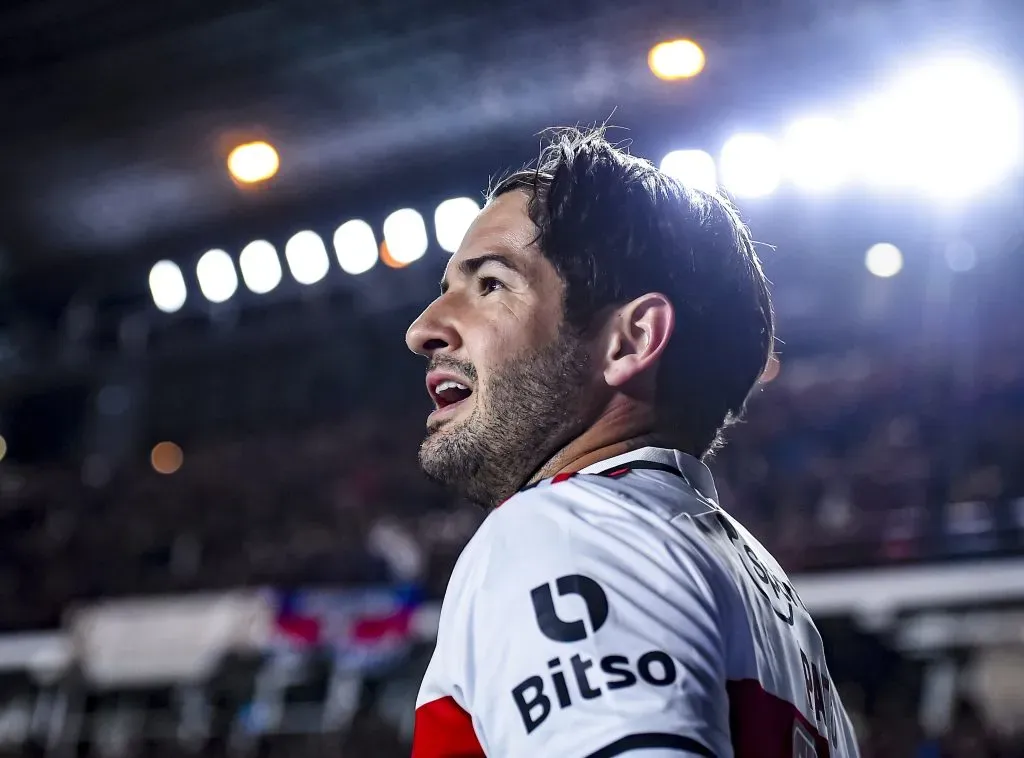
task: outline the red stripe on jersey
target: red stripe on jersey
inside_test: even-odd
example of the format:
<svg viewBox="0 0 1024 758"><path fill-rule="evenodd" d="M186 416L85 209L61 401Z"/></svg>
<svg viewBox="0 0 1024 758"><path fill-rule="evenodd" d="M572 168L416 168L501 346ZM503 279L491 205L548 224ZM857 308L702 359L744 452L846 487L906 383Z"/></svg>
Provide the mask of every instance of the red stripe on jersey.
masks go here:
<svg viewBox="0 0 1024 758"><path fill-rule="evenodd" d="M728 681L727 687L730 709L730 729L735 758L829 758L830 751L828 742L803 715L796 706L764 690L758 681L750 679Z"/></svg>
<svg viewBox="0 0 1024 758"><path fill-rule="evenodd" d="M472 725L471 717L450 697L443 697L424 704L416 709L412 750L412 758L484 758L485 754L480 745Z"/></svg>
<svg viewBox="0 0 1024 758"><path fill-rule="evenodd" d="M577 472L563 472L556 475L551 479L551 483L554 484L560 483L568 480L575 476Z"/></svg>

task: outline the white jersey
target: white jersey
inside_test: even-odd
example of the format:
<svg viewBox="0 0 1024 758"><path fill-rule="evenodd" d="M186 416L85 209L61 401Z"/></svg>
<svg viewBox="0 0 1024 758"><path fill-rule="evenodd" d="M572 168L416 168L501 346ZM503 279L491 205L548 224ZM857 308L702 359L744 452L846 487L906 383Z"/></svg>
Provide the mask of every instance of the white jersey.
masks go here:
<svg viewBox="0 0 1024 758"><path fill-rule="evenodd" d="M826 668L821 638L785 573L757 541L720 508L710 472L700 461L677 451L647 447L522 490L489 515L462 554L452 575L441 610L437 643L417 700L413 758L602 758L636 751L645 758L676 758L683 755L747 758L846 758L858 755L853 731Z"/></svg>

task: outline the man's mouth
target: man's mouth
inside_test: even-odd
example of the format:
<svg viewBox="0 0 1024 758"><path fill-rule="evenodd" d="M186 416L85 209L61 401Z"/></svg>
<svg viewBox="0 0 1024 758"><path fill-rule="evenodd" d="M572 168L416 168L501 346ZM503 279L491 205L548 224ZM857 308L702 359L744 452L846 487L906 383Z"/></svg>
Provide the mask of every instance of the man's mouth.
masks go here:
<svg viewBox="0 0 1024 758"><path fill-rule="evenodd" d="M461 377L443 372L431 372L427 377L427 385L428 391L435 405L435 411L429 415L431 420L436 420L441 416L446 416L456 411L472 394L473 390L469 382Z"/></svg>
<svg viewBox="0 0 1024 758"><path fill-rule="evenodd" d="M439 409L448 407L460 403L468 398L472 394L472 390L467 386L454 380L444 380L434 388L434 395L436 404Z"/></svg>

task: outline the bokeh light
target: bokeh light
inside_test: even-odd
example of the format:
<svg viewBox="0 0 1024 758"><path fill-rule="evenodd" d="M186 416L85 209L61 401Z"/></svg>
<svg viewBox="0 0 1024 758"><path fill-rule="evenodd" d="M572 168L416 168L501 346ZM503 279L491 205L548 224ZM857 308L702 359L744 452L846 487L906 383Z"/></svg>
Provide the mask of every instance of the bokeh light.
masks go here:
<svg viewBox="0 0 1024 758"><path fill-rule="evenodd" d="M879 278L890 278L898 274L903 269L903 255L899 248L890 243L877 243L869 248L865 256L865 266L870 273Z"/></svg>
<svg viewBox="0 0 1024 758"><path fill-rule="evenodd" d="M183 275L179 266L172 261L162 260L152 266L149 276L149 287L153 301L157 308L166 313L173 313L181 309L186 300L187 290Z"/></svg>
<svg viewBox="0 0 1024 758"><path fill-rule="evenodd" d="M197 264L196 271L201 292L211 303L223 303L234 295L238 287L238 278L232 258L225 251L218 249L212 249L203 254Z"/></svg>
<svg viewBox="0 0 1024 758"><path fill-rule="evenodd" d="M313 231L305 230L294 234L286 244L285 255L289 269L294 279L299 283L305 285L312 285L322 280L328 272L330 266L329 257L324 243L321 237Z"/></svg>
<svg viewBox="0 0 1024 758"><path fill-rule="evenodd" d="M395 263L401 266L414 262L424 255L428 245L428 241L425 224L422 216L412 208L404 208L395 211L386 218L383 225L384 238L389 252Z"/></svg>
<svg viewBox="0 0 1024 758"><path fill-rule="evenodd" d="M728 191L739 197L753 198L767 196L776 190L782 179L782 158L780 149L776 142L766 135L751 133L742 133L734 136L727 141L722 151L720 163L723 184Z"/></svg>
<svg viewBox="0 0 1024 758"><path fill-rule="evenodd" d="M280 164L279 156L274 146L261 140L241 145L233 149L228 157L227 164L231 176L237 181L244 184L252 184L265 181L277 174Z"/></svg>
<svg viewBox="0 0 1024 758"><path fill-rule="evenodd" d="M354 219L341 224L335 232L333 238L336 257L342 270L351 275L357 275L367 272L376 264L378 257L376 238L369 224L362 220Z"/></svg>
<svg viewBox="0 0 1024 758"><path fill-rule="evenodd" d="M242 274L242 278L249 290L257 294L265 294L277 287L282 278L282 268L277 252L272 244L264 240L257 240L248 244L242 251L239 257L239 264Z"/></svg>
<svg viewBox="0 0 1024 758"><path fill-rule="evenodd" d="M447 252L456 253L468 229L480 211L479 205L469 197L460 197L443 201L436 208L434 216L435 233L440 247Z"/></svg>
<svg viewBox="0 0 1024 758"><path fill-rule="evenodd" d="M703 50L694 41L687 39L678 39L657 44L650 51L648 57L648 64L652 73L660 79L667 80L675 80L694 77L701 73L704 68L706 60Z"/></svg>
<svg viewBox="0 0 1024 758"><path fill-rule="evenodd" d="M151 452L150 458L153 469L159 473L167 475L172 474L179 470L183 463L183 451L175 442L164 441L155 445Z"/></svg>
<svg viewBox="0 0 1024 758"><path fill-rule="evenodd" d="M660 164L660 170L679 181L685 186L695 188L712 194L717 192L717 169L713 157L705 151L699 150L675 150L665 155Z"/></svg>

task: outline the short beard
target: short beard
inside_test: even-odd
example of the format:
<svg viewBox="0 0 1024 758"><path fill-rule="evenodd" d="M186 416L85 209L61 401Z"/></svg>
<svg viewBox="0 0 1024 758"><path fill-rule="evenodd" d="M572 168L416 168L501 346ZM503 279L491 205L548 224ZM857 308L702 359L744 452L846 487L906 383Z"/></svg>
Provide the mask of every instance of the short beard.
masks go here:
<svg viewBox="0 0 1024 758"><path fill-rule="evenodd" d="M557 339L537 351L510 359L491 376L470 417L455 424L451 422L430 429L420 448L419 460L424 473L431 479L490 511L524 486L543 464L583 430L585 422L589 356L583 341L568 329L564 328Z"/></svg>

